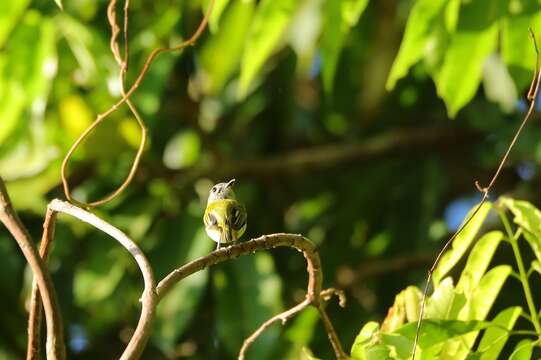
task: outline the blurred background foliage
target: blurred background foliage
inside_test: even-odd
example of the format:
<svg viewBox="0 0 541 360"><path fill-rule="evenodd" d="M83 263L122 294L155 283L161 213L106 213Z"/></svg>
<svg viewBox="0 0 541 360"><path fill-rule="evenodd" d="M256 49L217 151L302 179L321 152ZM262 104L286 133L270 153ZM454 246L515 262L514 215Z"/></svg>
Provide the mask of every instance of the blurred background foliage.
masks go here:
<svg viewBox="0 0 541 360"><path fill-rule="evenodd" d="M196 45L179 54L161 54L132 98L149 128L150 140L135 181L121 197L95 211L136 240L149 257L158 280L175 267L210 251L215 245L205 236L202 219L208 190L212 183L236 177L238 194L250 213L246 238L274 232L302 233L319 245L326 285L344 288L350 302L344 310L331 302L327 307L345 347L349 348L364 322L383 319L396 294L410 284L420 285L437 250L479 197L472 182L487 181L510 140L526 107L524 98L535 63L535 53L527 31L529 25L541 37L541 3L537 0L217 0L208 30ZM69 146L88 125L119 98L118 68L109 50L109 31L105 0L65 0L63 12L50 0L0 1L0 169L14 203L36 240L48 200L62 196L59 166ZM177 286L158 308L158 320L144 358L234 359L243 340L265 319L303 299L306 284L305 261L297 252L278 250L239 259L193 275ZM110 239L83 224L61 216L50 266L62 306L70 359L118 358L136 322L143 282L132 259ZM69 171L75 197L82 201L99 199L120 184L127 173L139 141L139 129L124 106L97 128L75 155ZM179 44L194 32L209 1L195 0L132 0L130 14L130 66L127 83L131 84L152 47ZM2 228L0 238L0 358L22 358L26 344L26 306L31 276L15 243ZM260 359L298 359L306 346L324 360L334 356L316 312L308 309L283 328L275 326L261 336L248 355ZM509 193L540 205L538 168L541 161L541 129L534 119L520 140L493 193Z"/></svg>

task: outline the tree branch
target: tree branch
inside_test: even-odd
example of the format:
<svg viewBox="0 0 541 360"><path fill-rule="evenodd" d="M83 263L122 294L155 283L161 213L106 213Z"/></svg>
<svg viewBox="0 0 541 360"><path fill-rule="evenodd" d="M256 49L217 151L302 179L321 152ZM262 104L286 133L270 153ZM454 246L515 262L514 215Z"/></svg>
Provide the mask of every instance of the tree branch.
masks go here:
<svg viewBox="0 0 541 360"><path fill-rule="evenodd" d="M49 205L51 209L57 212L65 213L91 225L112 237L128 250L137 263L142 273L144 281L144 290L141 299L142 304L141 315L134 333L125 350L120 359L123 360L132 359L136 359L140 357L145 347L151 332L151 326L154 318L157 301L155 290L155 282L152 269L148 261L143 253L137 245L121 231L93 214L69 203L55 199Z"/></svg>
<svg viewBox="0 0 541 360"><path fill-rule="evenodd" d="M17 242L34 274L43 302L45 312L47 327L47 348L46 350L48 359L57 359L61 360L65 359L65 351L63 337L63 326L59 307L54 286L49 273L36 248L28 232L20 220L12 206L3 180L0 176L0 220L10 232Z"/></svg>
<svg viewBox="0 0 541 360"><path fill-rule="evenodd" d="M329 339L338 359L347 359L348 357L344 352L330 320L322 307L321 297L322 275L320 259L314 244L300 235L279 233L264 236L214 251L207 255L194 260L174 270L158 283L156 291L159 300L164 297L173 285L192 274L219 263L245 255L251 254L256 251L270 249L278 247L289 247L294 248L302 252L307 262L308 281L306 297L304 301L292 308L268 320L263 324L244 342L238 359L243 359L246 351L250 344L269 326L278 319L285 321L309 305L316 307L320 313L326 329Z"/></svg>
<svg viewBox="0 0 541 360"><path fill-rule="evenodd" d="M40 359L40 334L41 324L42 304L38 284L35 277L32 283L32 289L30 303L28 326L27 360L36 360ZM48 206L43 226L42 239L40 245L39 254L45 264L47 264L54 235L55 227L56 213Z"/></svg>
<svg viewBox="0 0 541 360"><path fill-rule="evenodd" d="M188 168L180 171L158 170L165 177L170 178L181 187L199 178L209 176L217 178L265 176L271 174L275 175L281 173L291 174L327 170L338 166L371 161L388 156L401 155L405 152L412 153L422 153L440 151L447 151L479 140L480 133L471 131L446 127L435 127L431 128L407 128L390 131L355 143L325 145L296 150L288 153L260 158L227 160L223 159L217 163L209 163Z"/></svg>

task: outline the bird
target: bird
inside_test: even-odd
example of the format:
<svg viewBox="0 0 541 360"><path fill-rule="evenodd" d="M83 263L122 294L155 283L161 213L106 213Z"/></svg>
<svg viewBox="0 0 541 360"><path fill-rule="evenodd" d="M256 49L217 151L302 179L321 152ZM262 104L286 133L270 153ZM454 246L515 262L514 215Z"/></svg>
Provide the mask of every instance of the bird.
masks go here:
<svg viewBox="0 0 541 360"><path fill-rule="evenodd" d="M244 233L247 226L247 214L245 206L236 200L236 196L233 190L235 179L229 181L216 184L210 189L206 208L203 219L207 235L217 243L217 251L222 244L229 244L238 240Z"/></svg>

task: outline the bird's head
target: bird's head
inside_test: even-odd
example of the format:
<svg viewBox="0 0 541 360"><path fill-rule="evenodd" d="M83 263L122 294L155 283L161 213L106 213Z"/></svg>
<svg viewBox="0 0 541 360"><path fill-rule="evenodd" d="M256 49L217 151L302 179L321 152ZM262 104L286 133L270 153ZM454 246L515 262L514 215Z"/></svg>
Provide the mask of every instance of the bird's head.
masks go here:
<svg viewBox="0 0 541 360"><path fill-rule="evenodd" d="M219 183L213 186L210 190L208 199L208 203L218 200L225 199L230 199L234 200L236 198L233 190L233 186L235 182L235 178L227 182Z"/></svg>

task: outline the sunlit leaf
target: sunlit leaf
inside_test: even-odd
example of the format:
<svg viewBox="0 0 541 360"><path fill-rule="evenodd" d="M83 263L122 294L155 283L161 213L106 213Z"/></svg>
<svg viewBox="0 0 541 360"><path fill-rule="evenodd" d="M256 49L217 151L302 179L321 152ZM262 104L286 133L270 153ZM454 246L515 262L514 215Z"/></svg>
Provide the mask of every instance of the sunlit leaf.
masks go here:
<svg viewBox="0 0 541 360"><path fill-rule="evenodd" d="M474 1L462 4L460 15L456 31L451 37L451 41L445 55L445 59L441 69L435 78L438 94L446 103L448 113L451 118L473 98L480 84L483 65L488 56L496 49L498 37L498 22L506 10L507 1L502 0Z"/></svg>
<svg viewBox="0 0 541 360"><path fill-rule="evenodd" d="M484 275L475 290L472 297L468 299L466 304L457 317L462 320L484 320L488 314L497 297L501 289L511 272L511 267L507 265L501 265L493 268ZM464 359L471 350L480 331L475 331L461 337L460 339L447 343L442 351L447 358L456 359Z"/></svg>
<svg viewBox="0 0 541 360"><path fill-rule="evenodd" d="M307 348L303 348L302 359L300 360L322 360L320 359L315 357L311 351Z"/></svg>
<svg viewBox="0 0 541 360"><path fill-rule="evenodd" d="M395 86L397 81L405 76L411 67L422 58L431 38L433 34L434 27L440 23L442 13L447 0L417 0L414 4L408 19L404 36L398 54L393 63L386 85L387 90L392 90Z"/></svg>
<svg viewBox="0 0 541 360"><path fill-rule="evenodd" d="M480 342L477 351L482 353L480 359L486 360L493 359L497 359L509 337L509 333L505 330L512 330L516 322L522 311L520 306L508 308L500 312L491 322L493 326L486 329Z"/></svg>
<svg viewBox="0 0 541 360"><path fill-rule="evenodd" d="M54 0L58 7L62 10L63 10L63 7L62 0Z"/></svg>
<svg viewBox="0 0 541 360"><path fill-rule="evenodd" d="M419 341L419 345L422 349L426 349L439 343L443 342L461 335L487 328L490 324L489 322L472 320L474 321L446 320L424 319L422 325ZM400 328L393 333L395 335L399 335L408 340L410 345L410 351L413 344L417 329L417 322L413 322L405 325ZM383 343L387 343L387 338L382 334ZM391 342L397 342L394 338Z"/></svg>
<svg viewBox="0 0 541 360"><path fill-rule="evenodd" d="M256 75L264 63L277 47L284 32L300 2L296 0L262 0L258 5L248 36L242 57L241 64L241 71L239 89L240 97L244 96Z"/></svg>
<svg viewBox="0 0 541 360"><path fill-rule="evenodd" d="M322 75L324 88L326 92L330 92L332 89L334 77L340 54L344 44L347 35L352 27L356 25L360 17L368 4L368 0L334 0L324 2L323 17L324 15L321 44L321 50L323 61L323 66Z"/></svg>
<svg viewBox="0 0 541 360"><path fill-rule="evenodd" d="M189 166L195 163L200 156L201 142L198 134L193 131L183 131L183 132L176 134L167 144L164 151L163 160L165 166L171 169L178 169Z"/></svg>
<svg viewBox="0 0 541 360"><path fill-rule="evenodd" d="M503 234L499 231L494 231L486 234L478 240L470 253L465 267L462 272L456 287L458 291L462 291L467 294L467 297L476 290L482 277L485 273L493 257L495 252L503 238Z"/></svg>
<svg viewBox="0 0 541 360"><path fill-rule="evenodd" d="M239 257L235 261L224 264L222 268L214 272L214 287L216 292L218 333L226 348L232 356L236 356L245 338L258 328L265 320L282 311L281 296L281 282L275 271L272 257L265 253L257 253L252 256ZM268 359L277 341L280 329L278 323L260 335L248 352L248 357L252 354L257 354L257 359Z"/></svg>
<svg viewBox="0 0 541 360"><path fill-rule="evenodd" d="M14 206L19 210L31 210L35 213L39 214L43 214L48 202L44 196L60 182L60 164L57 162L53 162L52 166L48 166L45 170L33 175L34 176L19 178L8 182L6 185ZM0 166L0 171L4 177L4 169Z"/></svg>
<svg viewBox="0 0 541 360"><path fill-rule="evenodd" d="M203 92L213 94L219 92L237 69L245 42L255 7L255 2L234 1L228 8L223 16L221 21L223 25L221 30L204 43L200 53L201 67L201 72L197 78L199 84Z"/></svg>
<svg viewBox="0 0 541 360"><path fill-rule="evenodd" d="M66 12L57 15L56 22L57 30L65 39L69 47L79 66L79 77L78 81L86 85L94 84L97 80L98 72L98 63L94 56L94 47L96 43L97 34L78 20L71 16Z"/></svg>
<svg viewBox="0 0 541 360"><path fill-rule="evenodd" d="M76 139L92 122L94 120L94 116L91 110L82 97L75 95L71 95L60 100L59 105L59 114L61 123L72 140Z"/></svg>
<svg viewBox="0 0 541 360"><path fill-rule="evenodd" d="M453 279L450 277L446 277L440 282L434 290L433 294L428 298L425 311L427 318L440 319L449 319L449 317L455 296L457 296L453 285Z"/></svg>
<svg viewBox="0 0 541 360"><path fill-rule="evenodd" d="M218 33L221 17L223 13L230 1L231 0L217 0L215 2L208 22L210 31L213 33ZM210 1L206 0L202 2L203 7L203 11L206 12L208 8ZM246 3L246 1L243 2Z"/></svg>
<svg viewBox="0 0 541 360"><path fill-rule="evenodd" d="M517 107L518 95L514 82L505 65L499 55L493 54L488 57L483 68L483 88L487 99L496 103L499 105L503 112L510 113Z"/></svg>
<svg viewBox="0 0 541 360"><path fill-rule="evenodd" d="M512 353L509 358L509 360L530 360L532 357L533 348L535 344L532 340L528 339L524 339L519 342Z"/></svg>
<svg viewBox="0 0 541 360"><path fill-rule="evenodd" d="M451 247L442 257L437 267L434 271L432 278L437 287L437 285L445 274L447 274L456 264L462 257L470 245L479 230L492 206L490 203L484 203L479 210L454 240ZM465 216L465 222L469 220L474 209L473 209Z"/></svg>
<svg viewBox="0 0 541 360"><path fill-rule="evenodd" d="M3 47L11 32L15 27L17 25L18 21L30 2L30 0L18 0L16 1L4 1L0 2L0 48Z"/></svg>
<svg viewBox="0 0 541 360"><path fill-rule="evenodd" d="M525 2L529 4L535 3L538 12L532 15L530 12L513 14L504 18L502 22L501 37L501 52L504 63L508 66L509 71L515 82L519 91L524 91L529 84L535 67L536 56L534 45L530 38L529 31L530 27L538 37L541 32L541 6L537 1L520 1L523 6Z"/></svg>
<svg viewBox="0 0 541 360"><path fill-rule="evenodd" d="M17 127L26 125L21 116L26 113L29 118L32 114L36 117L42 117L46 106L48 92L51 85L50 81L56 73L57 60L56 56L54 27L51 21L41 17L39 13L29 10L24 16L10 38L10 43L17 45L10 46L8 51L0 54L0 119L0 143L10 136Z"/></svg>
<svg viewBox="0 0 541 360"><path fill-rule="evenodd" d="M537 259L541 261L541 230L540 226L541 222L541 211L527 201L515 200L510 198L502 197L499 201L510 210L514 217L513 221L524 230L524 237L528 242L537 258Z"/></svg>
<svg viewBox="0 0 541 360"><path fill-rule="evenodd" d="M357 360L364 360L368 358L366 352L375 344L376 340L375 336L379 331L379 323L371 321L365 324L355 339L351 349L351 355L352 359Z"/></svg>

